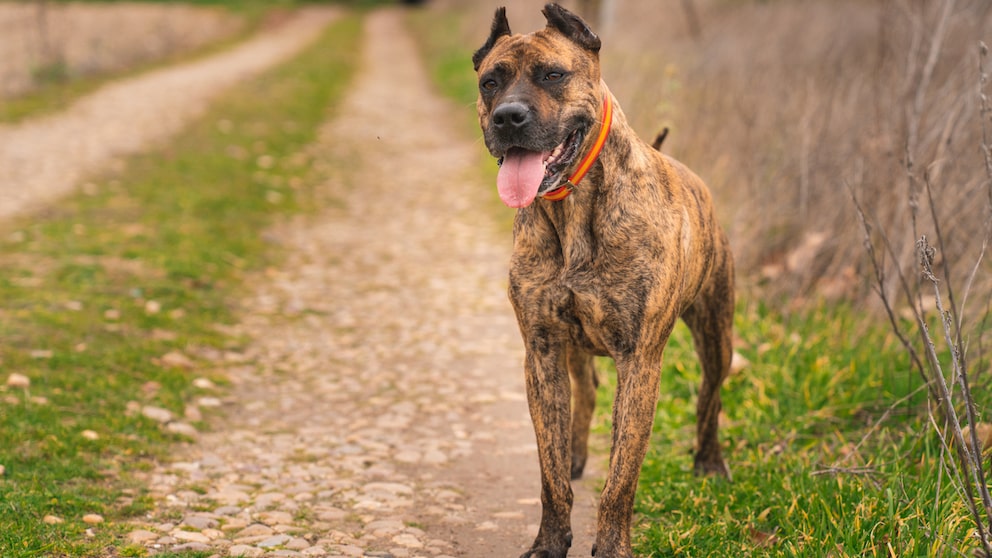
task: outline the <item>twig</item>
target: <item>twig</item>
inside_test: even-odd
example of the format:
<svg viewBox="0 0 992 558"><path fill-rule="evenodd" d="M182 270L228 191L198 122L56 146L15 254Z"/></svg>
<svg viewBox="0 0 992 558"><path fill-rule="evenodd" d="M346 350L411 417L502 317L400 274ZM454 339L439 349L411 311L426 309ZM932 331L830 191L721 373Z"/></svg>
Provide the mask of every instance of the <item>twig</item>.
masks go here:
<svg viewBox="0 0 992 558"><path fill-rule="evenodd" d="M968 495L967 504L974 517L983 548L988 556L992 556L992 546L988 538L989 531L988 526L992 524L992 497L989 493L985 480L977 437L974 404L968 384L966 371L962 367L962 360L954 343L950 323L950 314L945 311L940 293L939 282L933 273L932 266L935 252L924 235L917 244L924 278L933 285L937 308L940 314L943 327L945 340L952 351L952 364L955 378L960 382L966 406L966 413L974 445L970 447L965 442L960 420L954 407L950 391L946 382L935 346L925 320L920 320L921 333L931 367L931 372L947 417L955 447L966 473L972 477L971 482L964 482L964 487ZM976 489L979 493L985 510L986 518L984 522L975 504L973 496Z"/></svg>

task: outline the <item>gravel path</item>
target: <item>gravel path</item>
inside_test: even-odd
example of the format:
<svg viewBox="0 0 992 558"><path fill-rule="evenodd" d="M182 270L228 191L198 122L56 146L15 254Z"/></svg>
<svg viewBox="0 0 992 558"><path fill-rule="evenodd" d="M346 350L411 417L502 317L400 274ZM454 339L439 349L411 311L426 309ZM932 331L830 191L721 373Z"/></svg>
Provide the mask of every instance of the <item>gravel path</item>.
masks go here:
<svg viewBox="0 0 992 558"><path fill-rule="evenodd" d="M202 549L220 556L517 557L535 536L540 510L536 451L524 394L520 337L504 291L510 236L495 225L486 206L491 202L477 171L479 149L449 123L451 111L472 109L452 106L433 94L403 24L403 12L386 9L367 17L363 69L335 120L325 126L318 146L333 174L323 191L335 209L285 225L273 233L289 255L286 265L259 277L236 332L251 340L244 354L229 355L233 393L213 427L149 475L159 509L128 536L131 541L161 550ZM576 489L575 556L590 556L593 494L583 483Z"/></svg>
<svg viewBox="0 0 992 558"><path fill-rule="evenodd" d="M174 135L188 122L203 112L210 100L226 87L284 61L307 45L338 11L327 8L313 8L301 12L284 24L230 50L196 62L163 69L113 83L56 114L15 125L0 125L0 219L53 202L76 186L88 174L107 168L119 157L141 151Z"/></svg>

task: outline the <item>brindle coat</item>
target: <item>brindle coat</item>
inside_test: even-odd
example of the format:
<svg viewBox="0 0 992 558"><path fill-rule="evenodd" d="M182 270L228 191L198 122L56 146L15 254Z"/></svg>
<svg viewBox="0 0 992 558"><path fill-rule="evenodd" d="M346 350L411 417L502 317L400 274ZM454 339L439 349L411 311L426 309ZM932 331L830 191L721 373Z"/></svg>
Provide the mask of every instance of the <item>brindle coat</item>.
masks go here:
<svg viewBox="0 0 992 558"><path fill-rule="evenodd" d="M678 317L690 327L704 373L698 398L695 471L728 476L717 435L721 385L728 373L732 354L733 262L726 238L716 221L709 192L703 182L683 164L653 149L637 137L599 75L599 38L576 16L552 3L542 10L548 22L546 29L527 35L511 35L503 7L496 12L490 37L473 57L480 83L478 113L488 149L499 158L512 146L548 151L576 128L588 129L579 154L588 152L598 129L604 95L614 104L614 118L604 150L590 172L564 201L537 200L516 212L509 293L525 343L525 371L528 400L537 439L542 480L542 519L536 540L523 557L565 557L571 542L572 479L582 475L597 383L592 359L596 355L611 356L616 362L618 386L613 411L613 430L609 469L600 502L594 555L601 558L632 557L629 532L635 489L651 433L658 396L663 349ZM523 103L530 113L517 130L493 124L493 112L507 103Z"/></svg>

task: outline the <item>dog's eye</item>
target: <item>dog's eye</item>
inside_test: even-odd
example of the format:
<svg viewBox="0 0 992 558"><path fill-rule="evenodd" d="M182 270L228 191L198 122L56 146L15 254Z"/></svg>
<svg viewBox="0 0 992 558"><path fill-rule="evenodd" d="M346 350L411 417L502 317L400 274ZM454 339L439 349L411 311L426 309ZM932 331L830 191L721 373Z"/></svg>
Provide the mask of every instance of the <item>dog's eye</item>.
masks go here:
<svg viewBox="0 0 992 558"><path fill-rule="evenodd" d="M553 82L558 81L564 77L564 73L560 72L553 71L546 74L544 78L545 81Z"/></svg>
<svg viewBox="0 0 992 558"><path fill-rule="evenodd" d="M498 85L495 79L487 79L481 83L481 88L486 91L492 91L496 89Z"/></svg>

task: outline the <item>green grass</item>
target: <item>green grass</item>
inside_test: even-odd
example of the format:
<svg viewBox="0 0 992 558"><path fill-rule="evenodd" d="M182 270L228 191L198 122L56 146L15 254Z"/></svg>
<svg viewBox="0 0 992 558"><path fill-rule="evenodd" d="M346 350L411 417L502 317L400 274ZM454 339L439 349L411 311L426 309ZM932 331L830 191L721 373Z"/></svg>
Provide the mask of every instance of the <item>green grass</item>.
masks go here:
<svg viewBox="0 0 992 558"><path fill-rule="evenodd" d="M909 367L908 358L889 331L852 310L816 308L788 318L763 310L744 308L737 315L738 351L752 362L746 370L729 378L724 387L724 451L734 476L733 481L692 476L695 398L701 374L687 329L679 325L667 347L652 445L643 466L636 506L635 547L640 556L941 556L974 548L970 520L946 475L940 474L940 445L925 423L925 392L916 390L920 382ZM601 390L596 430L604 436L609 432L615 369L605 360L607 387ZM894 410L880 428L870 432L871 426L894 404ZM827 473L832 466L845 471ZM848 457L863 438L865 443Z"/></svg>
<svg viewBox="0 0 992 558"><path fill-rule="evenodd" d="M638 557L808 556L940 556L967 553L976 546L969 515L940 465L940 444L926 421L925 396L902 348L886 326L870 316L848 308L809 308L788 317L762 308L741 307L736 318L737 350L752 362L745 371L728 379L723 390L726 423L721 432L734 481L693 477L692 468L696 392L699 385L699 365L686 327L679 325L668 345L652 444L643 467L635 510L634 540ZM459 29L457 13L411 16L437 87L466 111L466 122L474 127L475 78L470 60L474 43L446 30ZM611 361L603 359L604 385L600 390L595 430L607 441L616 375ZM894 410L876 431L870 428L893 404ZM823 472L832 466L849 470L832 474ZM608 447L599 447L600 458L607 459ZM984 394L979 408L988 407ZM845 458L864 439L856 453Z"/></svg>
<svg viewBox="0 0 992 558"><path fill-rule="evenodd" d="M351 76L360 23L356 16L334 24L314 46L294 60L225 94L208 114L165 149L127 160L126 169L116 175L95 178L80 192L46 211L0 229L0 383L15 371L32 379L28 390L0 386L0 464L7 470L0 480L0 557L13 558L47 555L91 556L112 543L125 517L147 510L150 503L131 475L176 440L148 420L127 411L129 402L166 407L181 416L186 401L197 392L190 382L218 367L202 349L238 350L238 341L222 334L217 325L230 323L245 273L279 261L261 232L280 215L307 210L314 202L308 191L316 180L305 149ZM171 351L183 352L196 362L192 370L161 364L158 358ZM84 538L83 514L103 514L108 521L93 528L96 538ZM48 514L64 518L64 524L46 525L41 519ZM84 439L83 430L96 431L98 440Z"/></svg>

